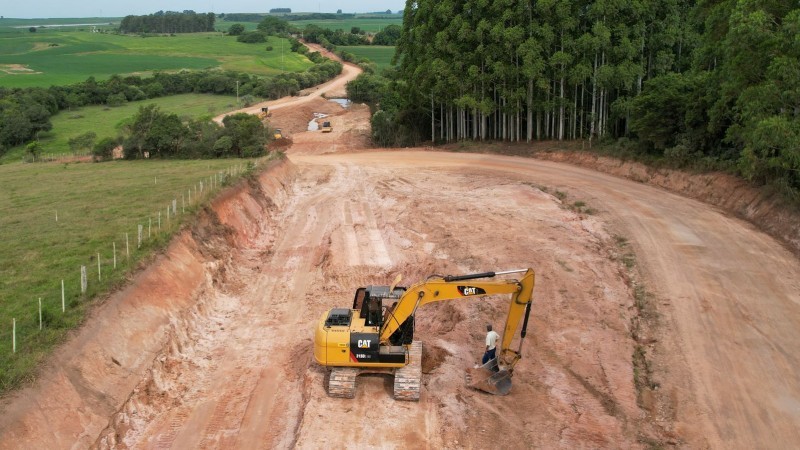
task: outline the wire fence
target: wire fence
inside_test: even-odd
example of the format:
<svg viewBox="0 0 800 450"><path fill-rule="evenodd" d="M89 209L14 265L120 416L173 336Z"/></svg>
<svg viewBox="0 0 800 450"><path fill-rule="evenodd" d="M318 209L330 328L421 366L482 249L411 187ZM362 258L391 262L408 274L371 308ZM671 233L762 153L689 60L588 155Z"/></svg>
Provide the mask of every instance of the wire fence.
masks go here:
<svg viewBox="0 0 800 450"><path fill-rule="evenodd" d="M26 350L35 350L38 334L47 333L49 327L67 328L80 322L80 312L71 315L79 317L66 321L59 318L58 314L68 316L85 307L86 301L109 287L112 280L121 278L138 260L159 243L164 243L178 230L186 214L210 198L211 194L252 169L252 163L236 165L203 178L174 195L168 203L156 206L148 217L140 219L132 229L118 231L116 239L91 253L97 265L75 267L74 275L66 274L47 283L51 287L51 293L32 299L30 310L16 315L7 326L0 326L0 342L10 343L11 356ZM0 352L0 356L8 355L7 347ZM154 178L154 184L158 184L158 179ZM56 212L55 221L59 220Z"/></svg>

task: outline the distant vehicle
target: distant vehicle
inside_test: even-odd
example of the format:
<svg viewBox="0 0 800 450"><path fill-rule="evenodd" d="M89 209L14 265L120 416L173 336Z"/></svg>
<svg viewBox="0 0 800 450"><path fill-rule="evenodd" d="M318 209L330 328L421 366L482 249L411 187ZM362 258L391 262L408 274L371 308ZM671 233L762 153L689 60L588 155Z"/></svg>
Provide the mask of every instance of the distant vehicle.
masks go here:
<svg viewBox="0 0 800 450"><path fill-rule="evenodd" d="M280 128L276 128L273 135L274 139L280 139L284 136L282 136L282 131Z"/></svg>
<svg viewBox="0 0 800 450"><path fill-rule="evenodd" d="M327 133L332 132L332 127L330 122L329 121L325 121L322 125L321 130L323 133Z"/></svg>
<svg viewBox="0 0 800 450"><path fill-rule="evenodd" d="M272 113L270 112L268 107L262 107L258 117L263 120L263 119L268 118L272 116Z"/></svg>

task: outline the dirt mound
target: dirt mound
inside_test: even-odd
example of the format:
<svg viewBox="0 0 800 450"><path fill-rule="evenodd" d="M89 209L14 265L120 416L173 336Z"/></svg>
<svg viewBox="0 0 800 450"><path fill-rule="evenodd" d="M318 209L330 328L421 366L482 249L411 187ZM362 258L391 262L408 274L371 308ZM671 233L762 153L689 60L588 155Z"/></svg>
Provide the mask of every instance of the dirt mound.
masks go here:
<svg viewBox="0 0 800 450"><path fill-rule="evenodd" d="M423 346L422 365L422 372L425 374L430 374L440 367L445 360L450 354L447 350L435 344Z"/></svg>

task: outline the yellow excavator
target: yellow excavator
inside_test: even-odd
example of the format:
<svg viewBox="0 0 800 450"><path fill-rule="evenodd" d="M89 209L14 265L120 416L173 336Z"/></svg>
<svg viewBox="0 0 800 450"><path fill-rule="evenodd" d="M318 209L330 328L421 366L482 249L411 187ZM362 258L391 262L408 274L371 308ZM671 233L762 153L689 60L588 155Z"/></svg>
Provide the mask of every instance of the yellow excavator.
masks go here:
<svg viewBox="0 0 800 450"><path fill-rule="evenodd" d="M470 387L497 395L507 395L511 388L511 377L514 367L521 357L522 342L525 336L531 307L535 276L533 269L501 271L454 276L432 276L407 288L397 286L399 278L390 286L373 286L361 287L356 290L352 308L332 308L321 316L315 331L314 358L321 365L329 369L327 392L332 397L354 398L357 375L364 373L381 373L394 375L394 399L416 401L420 395L422 343L414 340L414 317L419 307L431 302L503 294L511 294L511 300L497 357L482 366L467 369L466 380ZM519 323L523 319L518 350L510 348ZM496 276L523 273L521 279L485 280Z"/></svg>
<svg viewBox="0 0 800 450"><path fill-rule="evenodd" d="M263 120L264 119L272 117L272 112L270 112L268 107L263 107L262 106L261 111L258 115L259 119Z"/></svg>

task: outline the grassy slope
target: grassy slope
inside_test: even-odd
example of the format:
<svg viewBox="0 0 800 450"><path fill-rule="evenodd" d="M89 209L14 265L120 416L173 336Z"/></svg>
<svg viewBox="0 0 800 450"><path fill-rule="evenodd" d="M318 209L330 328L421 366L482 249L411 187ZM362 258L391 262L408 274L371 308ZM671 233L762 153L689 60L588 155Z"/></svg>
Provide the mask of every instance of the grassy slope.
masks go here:
<svg viewBox="0 0 800 450"><path fill-rule="evenodd" d="M395 47L391 46L337 46L337 49L351 53L359 57L366 58L374 62L378 67L378 69L383 69L391 66L391 61L395 52Z"/></svg>
<svg viewBox="0 0 800 450"><path fill-rule="evenodd" d="M57 163L0 165L0 228L4 231L0 244L0 393L31 376L31 370L65 334L67 330L81 321L90 296L122 281L126 272L154 248L168 240L166 210L172 199L177 199L178 217L170 220L170 232L197 206L188 206L188 190L202 179L208 187L208 177L236 165L244 166L243 160L151 161L58 164ZM80 265L87 265L89 296L80 295ZM141 251L136 249L137 224L143 224L146 241ZM45 329L38 331L38 297L43 299ZM17 319L17 354L12 354L12 317ZM62 278L65 282L67 312L62 314L60 284ZM103 281L98 281L96 252L100 252ZM129 234L131 259L125 259L125 233ZM117 247L118 268L113 270L113 241ZM162 217L162 234L157 233L158 210ZM152 220L152 239L147 239L148 219ZM187 214L182 213L182 194L187 202Z"/></svg>
<svg viewBox="0 0 800 450"><path fill-rule="evenodd" d="M266 44L245 44L237 42L235 37L224 36L220 33L197 33L141 38L143 37L72 31L55 31L45 30L34 33L25 32L0 34L0 66L6 64L20 64L38 73L22 74L10 74L0 71L0 85L7 87L17 87L61 85L80 82L91 76L102 80L113 74L146 73L158 70L199 69L217 67L262 75L276 74L282 71L303 71L312 65L306 57L289 51L289 45L285 39L270 37ZM275 49L269 52L265 50L268 45ZM281 43L285 50L281 56Z"/></svg>
<svg viewBox="0 0 800 450"><path fill-rule="evenodd" d="M222 96L206 94L185 94L128 103L122 106L111 108L103 106L88 106L74 111L61 111L51 119L54 129L39 136L45 154L67 154L72 153L67 141L91 130L97 134L97 142L105 137L116 137L119 133L118 126L125 120L135 115L141 106L155 104L164 112L172 112L183 118L197 118L214 115L236 109L236 96ZM21 160L24 154L24 146L17 146L0 157L2 163L12 162Z"/></svg>

